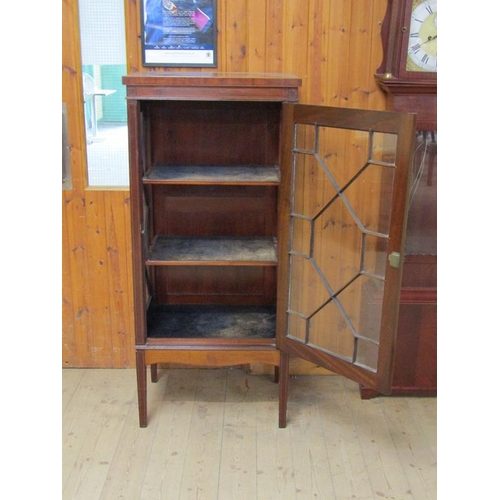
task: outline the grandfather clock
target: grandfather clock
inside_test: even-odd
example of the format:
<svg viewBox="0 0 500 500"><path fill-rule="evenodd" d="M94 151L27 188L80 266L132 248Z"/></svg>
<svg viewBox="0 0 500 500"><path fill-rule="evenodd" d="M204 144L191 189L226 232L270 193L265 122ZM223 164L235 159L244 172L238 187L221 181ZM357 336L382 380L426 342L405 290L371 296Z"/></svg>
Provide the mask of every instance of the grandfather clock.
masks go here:
<svg viewBox="0 0 500 500"><path fill-rule="evenodd" d="M378 83L387 96L388 108L395 111L417 113L417 134L413 159L412 180L402 283L395 367L392 386L392 395L437 395L437 389L437 0L388 0L388 6L382 29L384 59L375 76ZM361 385L361 398L373 397L377 393Z"/></svg>

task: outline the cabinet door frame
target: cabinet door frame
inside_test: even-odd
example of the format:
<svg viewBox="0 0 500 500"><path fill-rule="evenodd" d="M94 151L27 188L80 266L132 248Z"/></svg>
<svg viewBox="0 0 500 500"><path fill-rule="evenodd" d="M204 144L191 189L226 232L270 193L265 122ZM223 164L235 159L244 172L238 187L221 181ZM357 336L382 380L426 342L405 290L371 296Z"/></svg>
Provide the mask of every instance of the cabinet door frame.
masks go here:
<svg viewBox="0 0 500 500"><path fill-rule="evenodd" d="M398 317L408 202L412 154L415 136L416 115L381 111L362 110L295 104L284 104L283 113L283 131L281 157L282 170L279 205L279 251L277 325L277 347L288 355L297 356L373 389L384 394L390 394L395 355L395 345ZM290 291L290 241L292 194L292 165L294 154L294 132L296 124L302 124L368 132L378 132L397 135L394 176L389 232L386 257L396 252L401 256L399 268L386 264L384 291L382 301L382 312L377 366L375 371L338 357L287 335L288 302Z"/></svg>

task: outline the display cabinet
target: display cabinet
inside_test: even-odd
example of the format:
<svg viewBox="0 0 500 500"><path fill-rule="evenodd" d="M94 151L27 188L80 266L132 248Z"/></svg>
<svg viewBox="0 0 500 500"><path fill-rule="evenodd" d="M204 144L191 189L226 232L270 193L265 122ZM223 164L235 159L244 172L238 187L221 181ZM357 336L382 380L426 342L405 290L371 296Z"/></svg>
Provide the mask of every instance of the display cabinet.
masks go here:
<svg viewBox="0 0 500 500"><path fill-rule="evenodd" d="M390 387L398 295L401 278L398 256L404 239L407 199L409 154L412 146L414 119L412 115L296 105L300 80L293 75L275 74L143 72L125 76L128 110L136 363L140 426L147 426L147 366L151 367L151 379L156 382L158 364L218 367L259 363L273 365L279 382L279 426L285 427L290 355L298 356L384 392Z"/></svg>

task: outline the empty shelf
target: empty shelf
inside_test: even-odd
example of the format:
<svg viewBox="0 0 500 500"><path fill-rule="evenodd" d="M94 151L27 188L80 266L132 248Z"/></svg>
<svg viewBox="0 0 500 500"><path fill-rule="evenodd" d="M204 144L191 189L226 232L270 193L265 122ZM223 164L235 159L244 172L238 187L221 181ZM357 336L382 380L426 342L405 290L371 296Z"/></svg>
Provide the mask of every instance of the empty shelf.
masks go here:
<svg viewBox="0 0 500 500"><path fill-rule="evenodd" d="M275 337L275 308L271 307L192 305L155 305L148 310L148 336L152 338L217 339L258 339Z"/></svg>
<svg viewBox="0 0 500 500"><path fill-rule="evenodd" d="M147 261L147 265L277 265L276 239L272 237L259 238L227 237L178 237L156 236L151 247Z"/></svg>
<svg viewBox="0 0 500 500"><path fill-rule="evenodd" d="M268 184L275 185L279 183L279 168L276 166L264 166L260 165L252 166L168 166L163 165L152 167L150 171L143 179L143 183L160 184Z"/></svg>

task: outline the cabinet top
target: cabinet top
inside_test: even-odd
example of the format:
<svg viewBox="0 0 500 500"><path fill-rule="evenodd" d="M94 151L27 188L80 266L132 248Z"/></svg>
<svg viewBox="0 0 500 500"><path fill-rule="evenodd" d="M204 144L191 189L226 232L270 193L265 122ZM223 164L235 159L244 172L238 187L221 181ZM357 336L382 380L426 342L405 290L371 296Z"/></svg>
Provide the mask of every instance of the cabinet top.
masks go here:
<svg viewBox="0 0 500 500"><path fill-rule="evenodd" d="M148 85L155 86L160 85L179 86L184 85L207 86L251 86L296 87L301 86L301 79L293 74L277 73L256 73L222 72L159 72L151 71L149 72L138 72L129 74L123 77L123 83L126 85Z"/></svg>
<svg viewBox="0 0 500 500"><path fill-rule="evenodd" d="M293 74L273 73L201 72L152 72L137 72L124 76L122 80L127 87L127 99L135 100L140 99L182 99L205 100L262 100L285 101L296 101L298 97L298 89L301 85L301 79Z"/></svg>

